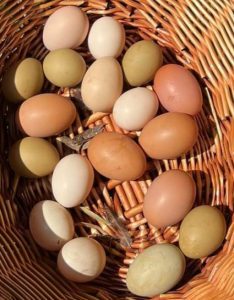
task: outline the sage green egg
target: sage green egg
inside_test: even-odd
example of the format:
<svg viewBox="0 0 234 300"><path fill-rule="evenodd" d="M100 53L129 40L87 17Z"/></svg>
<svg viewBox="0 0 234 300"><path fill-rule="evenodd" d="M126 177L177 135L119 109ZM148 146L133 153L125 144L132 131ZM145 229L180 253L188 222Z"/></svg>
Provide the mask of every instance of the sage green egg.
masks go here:
<svg viewBox="0 0 234 300"><path fill-rule="evenodd" d="M154 245L146 249L138 255L131 265L128 271L126 280L129 291L138 296L145 297L151 297L162 294L168 291L174 287L182 278L184 274L186 265L185 258L183 254L177 246L170 244L166 243L164 244L160 244Z"/></svg>
<svg viewBox="0 0 234 300"><path fill-rule="evenodd" d="M124 56L122 61L122 65L126 81L132 86L140 86L147 83L153 79L156 72L159 69L163 62L163 56L161 48L151 40L141 40L132 45L126 52Z"/></svg>
<svg viewBox="0 0 234 300"><path fill-rule="evenodd" d="M215 207L213 207L206 205L201 205L191 210L186 216L182 222L180 227L179 244L180 248L185 255L190 258L196 259L208 256L218 249L221 245L225 237L226 231L226 222L224 216L220 210Z"/></svg>
<svg viewBox="0 0 234 300"><path fill-rule="evenodd" d="M44 78L43 69L41 63L37 59L33 58L27 58L23 60L12 65L7 71L3 77L2 86L2 90L5 97L8 101L16 103L21 102L37 94L41 91L44 82Z"/></svg>
<svg viewBox="0 0 234 300"><path fill-rule="evenodd" d="M45 58L43 62L43 68L46 78L53 84L59 87L74 87L80 83L85 73L86 69L86 64L82 56L77 52L71 49L56 49L58 50L51 51Z"/></svg>
<svg viewBox="0 0 234 300"><path fill-rule="evenodd" d="M36 178L46 176L52 173L55 167L59 160L59 154L56 148L50 143L46 139L31 137L27 137L17 141L11 148L9 152L9 163L11 167L17 175L28 178Z"/></svg>

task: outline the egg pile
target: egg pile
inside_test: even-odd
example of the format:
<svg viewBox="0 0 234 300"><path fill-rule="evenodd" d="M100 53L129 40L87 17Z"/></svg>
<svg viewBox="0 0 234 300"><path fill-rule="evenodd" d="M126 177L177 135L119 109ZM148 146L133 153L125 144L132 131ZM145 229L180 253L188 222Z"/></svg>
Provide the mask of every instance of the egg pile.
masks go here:
<svg viewBox="0 0 234 300"><path fill-rule="evenodd" d="M198 138L198 127L194 118L202 109L203 98L199 84L193 74L182 66L174 64L163 65L163 56L161 48L151 40L142 40L135 43L120 57L125 46L125 31L121 23L111 17L101 17L94 22L89 31L89 19L83 11L73 5L57 9L46 21L43 32L43 43L49 51L42 64L35 58L27 58L14 64L6 73L2 82L2 89L6 100L17 104L15 122L24 137L13 144L9 153L9 164L18 176L29 178L38 178L52 174L51 184L54 200L39 201L32 209L29 220L30 231L37 244L48 251L59 251L57 262L58 269L65 278L78 282L87 282L99 276L105 268L106 258L104 249L100 243L91 238L75 236L74 222L69 208L77 207L86 200L94 184L94 170L106 178L121 181L128 181L140 179L147 170L147 159L164 160L178 158L192 150ZM186 265L185 255L193 259L205 257L217 250L222 243L226 232L226 226L224 216L217 208L205 205L193 208L196 196L196 185L190 173L180 170L171 170L163 173L154 179L145 196L143 206L143 214L150 225L161 229L181 222L179 240L179 247L168 243L153 245L139 254L129 268L126 282L129 290L139 296L150 297L166 292L174 287L182 279ZM82 100L86 107L93 112L112 113L115 123L125 131L134 131L139 138L137 141L128 136L115 132L102 132L93 137L88 145L87 156L76 153L60 158L58 151L46 138L59 135L70 127L76 119L77 113L74 103L67 97L52 93L41 93L45 77L51 83L60 88L80 87ZM89 50L95 60L88 68L84 59L76 50L87 38Z"/></svg>

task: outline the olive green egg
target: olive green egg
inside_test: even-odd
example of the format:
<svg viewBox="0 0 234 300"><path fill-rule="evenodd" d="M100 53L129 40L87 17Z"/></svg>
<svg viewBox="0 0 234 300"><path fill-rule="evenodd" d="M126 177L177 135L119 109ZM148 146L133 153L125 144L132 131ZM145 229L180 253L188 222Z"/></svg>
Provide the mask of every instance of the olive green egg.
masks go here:
<svg viewBox="0 0 234 300"><path fill-rule="evenodd" d="M142 40L137 42L130 47L126 52L124 56L122 61L122 65L126 81L132 86L140 86L147 83L153 79L156 72L159 69L163 62L163 56L161 48L156 44L152 41L148 40Z"/></svg>
<svg viewBox="0 0 234 300"><path fill-rule="evenodd" d="M46 176L52 173L55 167L59 160L59 156L58 152L54 146L46 140L39 138L31 137L27 137L17 141L11 148L9 154L9 163L11 167L17 175L28 178L36 178Z"/></svg>
<svg viewBox="0 0 234 300"><path fill-rule="evenodd" d="M190 258L196 259L208 256L218 249L221 245L225 237L226 231L226 224L224 216L219 209L206 205L202 205L195 208L189 212L181 223L179 239L179 244L180 248L185 255Z"/></svg>
<svg viewBox="0 0 234 300"><path fill-rule="evenodd" d="M33 96L37 94L41 91L44 82L44 78L43 69L41 63L37 59L31 58L27 58L23 60L12 65L7 71L3 77L2 86L2 90L5 97L8 101L16 103L20 102Z"/></svg>
<svg viewBox="0 0 234 300"><path fill-rule="evenodd" d="M75 51L71 49L56 49L58 50L51 51L45 58L43 62L43 68L46 78L53 84L59 87L73 87L77 85L81 82L86 70L86 64L84 60L80 54Z"/></svg>

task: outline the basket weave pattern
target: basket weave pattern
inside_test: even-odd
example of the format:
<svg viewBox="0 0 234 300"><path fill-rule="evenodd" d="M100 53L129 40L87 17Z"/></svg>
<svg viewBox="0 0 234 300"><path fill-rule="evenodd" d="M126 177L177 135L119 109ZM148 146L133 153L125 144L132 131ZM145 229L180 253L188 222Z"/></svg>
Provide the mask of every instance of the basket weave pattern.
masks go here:
<svg viewBox="0 0 234 300"><path fill-rule="evenodd" d="M138 252L152 244L168 241L175 244L178 240L178 226L174 226L161 231L149 226L142 214L143 197L154 176L166 170L178 168L191 172L197 184L197 204L205 203L218 206L225 215L229 228L223 248L208 259L189 261L184 280L175 291L153 299L224 300L234 300L234 234L233 211L234 177L234 58L234 5L232 0L112 0L49 1L39 0L1 0L0 5L0 78L6 68L14 62L27 56L43 59L47 52L41 41L41 32L46 18L58 8L65 5L81 6L88 14L91 20L103 15L112 15L125 25L127 32L126 48L139 38L154 39L163 47L165 62L179 62L197 74L203 88L205 103L202 113L196 117L200 132L198 143L189 154L177 160L150 162L149 170L141 180L121 183L113 180L103 182L98 176L87 203L91 211L102 216L99 209L104 203L110 206L123 221L133 236L132 249L126 252L121 248L111 227L97 223L78 209L73 211L77 234L85 236L94 235L101 240L108 254L108 263L104 273L92 283L80 285L66 281L56 272L55 255L39 249L31 238L28 229L28 216L31 208L38 201L52 198L49 179L43 179L31 181L21 179L18 183L6 162L8 148L19 136L13 121L13 109L1 101L0 172L1 195L0 200L0 300L36 300L77 299L84 300L139 299L129 294L124 283L128 267ZM98 113L86 118L78 115L73 133L81 132L85 128L104 123L107 131L115 131L125 133L114 125L111 115ZM88 63L91 59L86 47L82 47L78 50L85 58ZM56 143L61 155L69 153L68 149ZM66 95L70 91L58 91Z"/></svg>

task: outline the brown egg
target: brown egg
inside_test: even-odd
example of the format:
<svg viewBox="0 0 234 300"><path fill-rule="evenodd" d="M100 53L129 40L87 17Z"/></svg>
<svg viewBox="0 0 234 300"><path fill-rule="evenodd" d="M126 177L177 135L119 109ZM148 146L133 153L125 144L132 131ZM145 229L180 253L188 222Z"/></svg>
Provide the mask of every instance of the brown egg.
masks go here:
<svg viewBox="0 0 234 300"><path fill-rule="evenodd" d="M144 200L143 212L145 217L150 224L158 228L163 228L167 226L175 224L182 220L192 207L195 199L196 193L196 188L195 183L191 176L187 173L181 170L170 170L165 172L160 175L153 181L146 194Z"/></svg>
<svg viewBox="0 0 234 300"><path fill-rule="evenodd" d="M225 219L221 211L214 207L206 205L202 205L195 208L188 213L181 224L180 231L179 241L179 245L182 251L187 257L195 259L205 257L211 254L218 249L221 245L225 237L226 231L226 224Z"/></svg>
<svg viewBox="0 0 234 300"><path fill-rule="evenodd" d="M166 113L156 117L149 122L143 129L139 139L139 142L149 157L156 159L173 159L178 157L192 149L197 140L198 134L198 128L196 123L194 119L190 116L186 114L182 113L174 113Z"/></svg>
<svg viewBox="0 0 234 300"><path fill-rule="evenodd" d="M71 100L62 96L55 94L51 94L47 93L34 96L25 101L20 107L18 112L16 116L16 122L20 130L30 136L37 137L47 137L61 133L65 130L72 124L75 119L76 115L76 109L74 105Z"/></svg>
<svg viewBox="0 0 234 300"><path fill-rule="evenodd" d="M146 169L146 159L144 154L140 147L130 138L121 134L112 132L103 132L94 137L91 141L88 148L88 157L93 166L99 173L108 178L122 181L133 180L137 179L143 175Z"/></svg>
<svg viewBox="0 0 234 300"><path fill-rule="evenodd" d="M27 137L20 140L15 143L11 148L9 152L9 162L11 167L17 175L29 178L34 178L46 176L52 173L55 167L59 160L59 155L57 150L54 146L44 139L31 137Z"/></svg>
<svg viewBox="0 0 234 300"><path fill-rule="evenodd" d="M158 70L155 76L154 83L154 89L156 92L162 105L169 111L174 112L180 112L189 114L194 115L201 111L203 100L201 89L198 82L191 72L183 67L179 65L173 64L165 65Z"/></svg>

